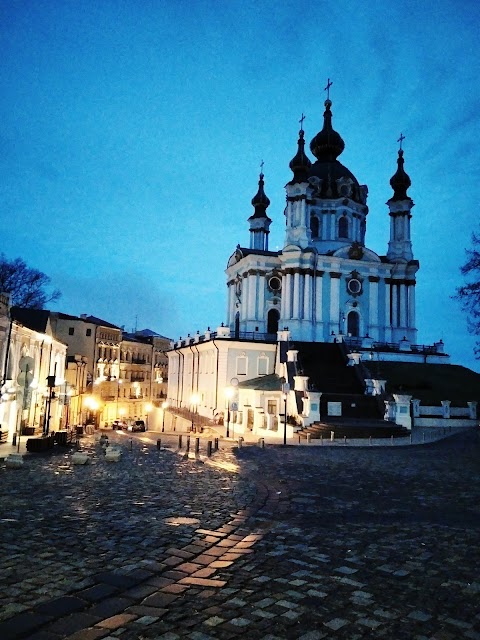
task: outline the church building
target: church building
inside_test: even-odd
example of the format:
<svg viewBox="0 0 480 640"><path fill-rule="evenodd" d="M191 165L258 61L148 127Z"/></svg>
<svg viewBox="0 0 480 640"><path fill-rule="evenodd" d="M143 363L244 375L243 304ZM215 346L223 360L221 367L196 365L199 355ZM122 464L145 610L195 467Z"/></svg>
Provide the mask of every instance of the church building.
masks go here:
<svg viewBox="0 0 480 640"><path fill-rule="evenodd" d="M339 160L346 144L332 125L332 100L326 98L322 129L309 142L314 161L306 154L302 115L297 151L289 164L292 176L286 186L285 235L282 250L269 251L268 238L272 221L267 212L271 202L265 192L263 166L259 177L258 190L252 201L254 211L248 219L250 236L249 247L237 245L227 264L227 320L219 329L179 341L169 355L168 401L174 406L188 408L209 417L222 416L232 422L236 433L280 430L278 425L289 423L289 432L330 418L381 420L412 427L412 406L417 406L418 417L422 394L415 388L408 389L408 381L419 377L419 390L428 367L443 366L443 374L459 375L452 370L442 340L430 346L418 345L415 308L415 288L419 264L413 254L411 229L413 202L407 191L412 183L404 167L403 134L390 183L393 192L387 203L391 235L385 243L385 255L379 255L366 246L368 189ZM461 398L466 414L473 420L476 397ZM448 402L452 399L441 397L437 404ZM389 389L389 378L397 380ZM407 365L398 379L398 370Z"/></svg>

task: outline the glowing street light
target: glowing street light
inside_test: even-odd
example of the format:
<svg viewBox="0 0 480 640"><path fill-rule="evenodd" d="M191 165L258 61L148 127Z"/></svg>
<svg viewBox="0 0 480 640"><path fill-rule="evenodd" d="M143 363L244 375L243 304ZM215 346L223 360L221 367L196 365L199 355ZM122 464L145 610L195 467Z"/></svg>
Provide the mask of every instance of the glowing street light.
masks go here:
<svg viewBox="0 0 480 640"><path fill-rule="evenodd" d="M194 429L194 421L196 410L196 408L199 402L199 396L196 394L192 394L191 399L191 404L193 407L191 425L191 430L193 433Z"/></svg>

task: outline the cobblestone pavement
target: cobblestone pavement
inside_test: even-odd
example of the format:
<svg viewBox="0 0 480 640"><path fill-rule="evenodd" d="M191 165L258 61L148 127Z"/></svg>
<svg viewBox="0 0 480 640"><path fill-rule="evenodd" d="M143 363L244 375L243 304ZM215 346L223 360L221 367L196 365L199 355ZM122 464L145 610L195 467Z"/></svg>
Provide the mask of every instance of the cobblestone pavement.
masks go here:
<svg viewBox="0 0 480 640"><path fill-rule="evenodd" d="M393 640L480 640L480 441L477 433L468 432L432 444L400 448L244 447L238 451L225 444L210 460L200 461L156 448L155 443L144 438L118 440L124 451L120 463L106 463L100 445L92 439L84 444L94 460L88 466L72 466L70 452L28 457L22 470L0 469L0 638L43 640L137 639L196 640L245 638L269 640L295 638L300 640L382 638Z"/></svg>

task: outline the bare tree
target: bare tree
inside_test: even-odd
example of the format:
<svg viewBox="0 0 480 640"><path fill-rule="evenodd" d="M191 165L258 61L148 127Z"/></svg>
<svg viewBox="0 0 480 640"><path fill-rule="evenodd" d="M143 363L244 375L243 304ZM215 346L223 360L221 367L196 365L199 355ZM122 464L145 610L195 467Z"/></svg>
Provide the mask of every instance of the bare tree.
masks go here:
<svg viewBox="0 0 480 640"><path fill-rule="evenodd" d="M467 261L461 268L462 275L466 276L467 283L462 286L457 288L455 298L459 300L463 309L467 314L468 329L473 335L480 336L480 234L472 233L472 249L466 249ZM475 357L480 360L480 340L478 340L474 349Z"/></svg>
<svg viewBox="0 0 480 640"><path fill-rule="evenodd" d="M51 280L47 275L36 269L28 267L24 260L20 258L9 260L2 254L0 254L0 292L6 293L10 294L11 304L18 307L37 309L43 309L47 303L58 300L61 295L59 290L48 291Z"/></svg>

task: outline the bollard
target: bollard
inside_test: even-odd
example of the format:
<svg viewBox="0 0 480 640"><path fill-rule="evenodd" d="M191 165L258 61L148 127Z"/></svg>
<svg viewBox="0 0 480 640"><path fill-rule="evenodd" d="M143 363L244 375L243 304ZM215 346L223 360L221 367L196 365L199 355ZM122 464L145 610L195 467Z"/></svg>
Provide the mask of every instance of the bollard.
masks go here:
<svg viewBox="0 0 480 640"><path fill-rule="evenodd" d="M214 439L214 448L217 452L219 448L219 441L218 437Z"/></svg>
<svg viewBox="0 0 480 640"><path fill-rule="evenodd" d="M392 433L391 438L391 444L394 445L394 437Z"/></svg>
<svg viewBox="0 0 480 640"><path fill-rule="evenodd" d="M347 438L344 434L344 443L346 446Z"/></svg>
<svg viewBox="0 0 480 640"><path fill-rule="evenodd" d="M265 443L264 438L260 438L258 441L258 445L263 449L265 447Z"/></svg>
<svg viewBox="0 0 480 640"><path fill-rule="evenodd" d="M195 454L198 454L200 449L200 439L201 438L197 437L195 439Z"/></svg>
<svg viewBox="0 0 480 640"><path fill-rule="evenodd" d="M186 441L186 452L188 453L190 449L190 435L188 435Z"/></svg>
<svg viewBox="0 0 480 640"><path fill-rule="evenodd" d="M410 432L409 441L410 439L410 444L412 444L412 435Z"/></svg>
<svg viewBox="0 0 480 640"><path fill-rule="evenodd" d="M243 437L239 437L238 442L238 447L241 448L243 444L244 439Z"/></svg>
<svg viewBox="0 0 480 640"><path fill-rule="evenodd" d="M208 441L207 444L207 455L209 458L212 454L212 441Z"/></svg>
<svg viewBox="0 0 480 640"><path fill-rule="evenodd" d="M301 442L301 438L299 434L298 439L298 443L300 446Z"/></svg>
<svg viewBox="0 0 480 640"><path fill-rule="evenodd" d="M369 444L372 445L372 437L370 434L369 439Z"/></svg>
<svg viewBox="0 0 480 640"><path fill-rule="evenodd" d="M130 439L130 451L133 451L133 439Z"/></svg>
<svg viewBox="0 0 480 640"><path fill-rule="evenodd" d="M160 450L161 448L161 439L157 439L157 450Z"/></svg>
<svg viewBox="0 0 480 640"><path fill-rule="evenodd" d="M330 434L330 440L333 441L335 440L335 436L334 431L331 431Z"/></svg>
<svg viewBox="0 0 480 640"><path fill-rule="evenodd" d="M423 431L422 434L422 442L425 443L425 431Z"/></svg>
<svg viewBox="0 0 480 640"><path fill-rule="evenodd" d="M182 448L182 437L181 433L178 437L178 449L181 450Z"/></svg>
<svg viewBox="0 0 480 640"><path fill-rule="evenodd" d="M311 434L309 433L307 433L307 444L310 444L311 442Z"/></svg>
<svg viewBox="0 0 480 640"><path fill-rule="evenodd" d="M323 447L323 435L324 434L320 435L320 442Z"/></svg>

